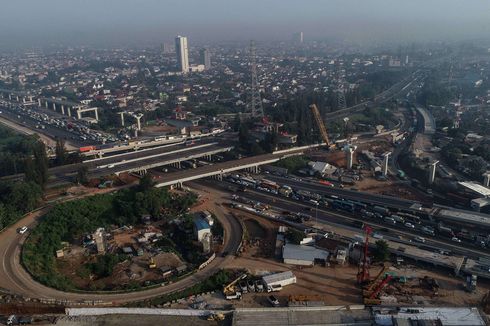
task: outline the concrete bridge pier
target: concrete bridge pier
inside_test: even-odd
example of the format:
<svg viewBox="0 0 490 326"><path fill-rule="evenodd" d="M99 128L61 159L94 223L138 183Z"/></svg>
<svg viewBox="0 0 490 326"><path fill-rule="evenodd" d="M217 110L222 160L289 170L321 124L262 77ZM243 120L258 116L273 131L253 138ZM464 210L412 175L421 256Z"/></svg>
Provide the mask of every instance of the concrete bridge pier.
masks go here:
<svg viewBox="0 0 490 326"><path fill-rule="evenodd" d="M71 108L69 105L67 108L68 112L68 116L71 117Z"/></svg>
<svg viewBox="0 0 490 326"><path fill-rule="evenodd" d="M38 99L38 105L40 108L42 104L41 99Z"/></svg>
<svg viewBox="0 0 490 326"><path fill-rule="evenodd" d="M49 108L49 104L48 101L45 101L45 106L47 110Z"/></svg>
<svg viewBox="0 0 490 326"><path fill-rule="evenodd" d="M63 104L61 106L61 111L64 116L65 114L65 108Z"/></svg>

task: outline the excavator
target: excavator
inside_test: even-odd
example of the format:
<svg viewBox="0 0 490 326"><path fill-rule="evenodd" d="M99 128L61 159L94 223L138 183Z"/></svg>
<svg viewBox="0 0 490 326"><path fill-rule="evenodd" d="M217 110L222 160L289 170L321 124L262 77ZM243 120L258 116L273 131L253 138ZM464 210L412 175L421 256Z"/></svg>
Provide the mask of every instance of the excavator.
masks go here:
<svg viewBox="0 0 490 326"><path fill-rule="evenodd" d="M151 269L155 269L157 266L153 257L152 256L149 260L148 265L149 268Z"/></svg>
<svg viewBox="0 0 490 326"><path fill-rule="evenodd" d="M240 281L246 278L248 274L244 273L228 284L223 288L223 293L227 300L240 299L241 299L241 292L237 291L235 291L235 284Z"/></svg>

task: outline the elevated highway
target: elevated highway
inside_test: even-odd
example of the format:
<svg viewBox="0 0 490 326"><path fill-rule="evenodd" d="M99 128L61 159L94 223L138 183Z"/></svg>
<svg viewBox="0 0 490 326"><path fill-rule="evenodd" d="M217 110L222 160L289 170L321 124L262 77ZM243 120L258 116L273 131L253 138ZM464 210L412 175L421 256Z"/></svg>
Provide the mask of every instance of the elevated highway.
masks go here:
<svg viewBox="0 0 490 326"><path fill-rule="evenodd" d="M218 179L221 179L223 174L241 170L248 169L256 173L258 172L258 167L262 165L274 163L286 157L298 155L302 155L307 150L320 146L322 144L299 147L275 152L270 154L266 154L234 160L196 168L196 169L180 171L169 173L158 180L156 186L160 187L176 185L182 185L182 183L203 178L217 176Z"/></svg>
<svg viewBox="0 0 490 326"><path fill-rule="evenodd" d="M119 154L98 159L88 160L82 163L65 165L48 169L49 182L65 181L70 179L77 174L82 167L87 167L89 177L99 177L113 174L117 175L126 172L136 172L171 164L197 158L205 157L229 151L234 147L227 145L222 145L217 142L207 141L201 144L189 147L182 142L177 144L166 145L144 150ZM4 180L21 180L25 177L22 173L1 178Z"/></svg>

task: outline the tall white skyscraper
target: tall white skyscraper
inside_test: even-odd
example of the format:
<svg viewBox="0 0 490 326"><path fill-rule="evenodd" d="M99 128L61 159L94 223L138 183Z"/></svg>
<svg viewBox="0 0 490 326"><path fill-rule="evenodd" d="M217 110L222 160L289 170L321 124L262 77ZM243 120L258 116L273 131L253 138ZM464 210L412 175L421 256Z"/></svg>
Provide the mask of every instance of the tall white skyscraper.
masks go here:
<svg viewBox="0 0 490 326"><path fill-rule="evenodd" d="M178 68L181 72L185 73L189 72L189 67L188 48L187 37L181 36L177 36L175 39L175 45L177 57L177 64Z"/></svg>

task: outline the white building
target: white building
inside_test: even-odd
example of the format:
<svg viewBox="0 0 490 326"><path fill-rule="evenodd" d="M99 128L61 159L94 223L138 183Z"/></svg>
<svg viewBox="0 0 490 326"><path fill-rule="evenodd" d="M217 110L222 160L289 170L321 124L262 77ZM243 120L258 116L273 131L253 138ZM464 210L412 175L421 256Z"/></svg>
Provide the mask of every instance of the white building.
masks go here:
<svg viewBox="0 0 490 326"><path fill-rule="evenodd" d="M185 73L189 72L189 67L188 48L187 37L179 36L178 35L175 39L177 62L178 69L183 73Z"/></svg>

